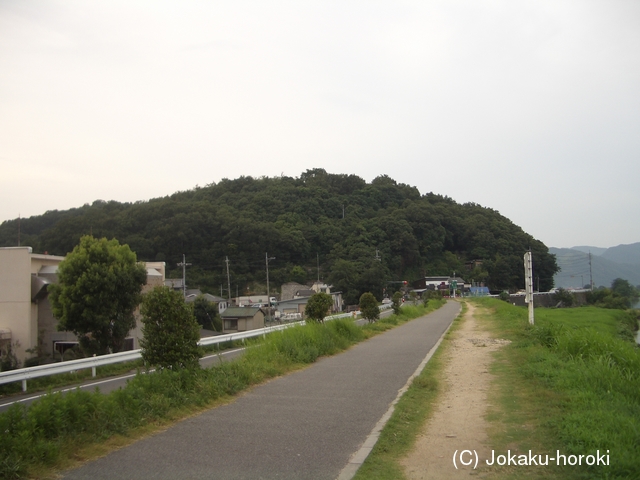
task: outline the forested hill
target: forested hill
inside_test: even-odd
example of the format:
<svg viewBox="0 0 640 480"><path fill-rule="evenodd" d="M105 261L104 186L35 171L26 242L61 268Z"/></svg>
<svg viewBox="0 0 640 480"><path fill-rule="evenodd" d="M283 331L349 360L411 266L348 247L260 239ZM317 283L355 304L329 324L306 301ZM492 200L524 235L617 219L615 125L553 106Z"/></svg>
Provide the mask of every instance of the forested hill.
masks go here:
<svg viewBox="0 0 640 480"><path fill-rule="evenodd" d="M534 271L542 291L552 287L557 264L547 247L497 212L474 204L458 204L449 198L430 193L423 195L414 187L398 183L386 176L381 176L368 183L357 176L329 174L321 169L307 170L297 178L285 177L263 178L242 177L143 202L125 203L99 201L66 211L54 211L20 220L21 244L32 246L35 252L63 255L72 250L82 235L113 238L128 244L142 261L166 261L169 275L179 277L177 264L186 254L188 285L219 294L222 285L226 288L226 257L229 261L232 294L264 290L266 281L265 253L276 259L269 261L270 284L275 287L286 281L305 282L321 278L346 293L348 303L354 303L361 292L370 291L381 297L382 289L396 281L413 281L425 275L450 275L454 272L468 280L483 281L493 289L519 289L524 287L523 253L531 247L534 257ZM0 246L16 246L18 239L18 219L0 224ZM473 259L483 263L470 271L464 264Z"/></svg>

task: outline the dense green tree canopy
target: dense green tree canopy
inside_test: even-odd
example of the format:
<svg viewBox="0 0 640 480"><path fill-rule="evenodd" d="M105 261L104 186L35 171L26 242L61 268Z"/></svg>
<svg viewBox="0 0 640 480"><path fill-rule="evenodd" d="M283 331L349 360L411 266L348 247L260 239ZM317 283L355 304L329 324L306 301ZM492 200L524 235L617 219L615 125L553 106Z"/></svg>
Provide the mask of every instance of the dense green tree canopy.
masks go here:
<svg viewBox="0 0 640 480"><path fill-rule="evenodd" d="M73 331L78 337L82 347L89 353L98 353L119 352L129 331L135 326L134 309L139 305L141 288L146 282L146 269L137 262L136 256L127 245L120 245L117 240L97 239L91 236L82 236L78 244L59 265L58 272L59 284L49 285L50 299L54 316L59 320L58 330Z"/></svg>
<svg viewBox="0 0 640 480"><path fill-rule="evenodd" d="M333 303L332 297L324 292L319 292L312 295L309 299L305 308L305 316L310 319L315 321L322 322L329 311Z"/></svg>
<svg viewBox="0 0 640 480"><path fill-rule="evenodd" d="M207 300L203 295L199 295L193 302L193 311L196 321L204 329L222 332L222 321L218 314L218 310L216 304Z"/></svg>
<svg viewBox="0 0 640 480"><path fill-rule="evenodd" d="M374 295L370 292L366 292L359 298L359 306L362 317L366 319L371 323L379 319L380 312L377 301Z"/></svg>
<svg viewBox="0 0 640 480"><path fill-rule="evenodd" d="M199 368L200 351L197 343L200 337L199 332L200 327L195 319L191 306L185 303L183 296L178 292L163 286L157 286L150 292L144 295L141 311L144 325L143 329L144 337L140 340L142 357L146 365L172 369Z"/></svg>
<svg viewBox="0 0 640 480"><path fill-rule="evenodd" d="M316 278L316 274L341 290L347 304L357 304L362 292L371 292L380 300L389 281L412 280L428 275L450 275L454 272L469 281L485 281L492 290L524 288L523 253L532 248L536 283L543 292L551 288L557 268L554 256L549 254L547 247L497 212L471 203L461 205L449 198L429 193L423 195L414 187L397 183L387 176L379 176L369 183L356 176L329 174L321 168L305 171L299 178L285 177L264 178L241 177L143 202L125 203L97 201L90 205L62 212L54 211L20 221L22 242L41 252L63 255L70 251L81 236L86 233L117 238L131 247L143 261L166 261L169 275L182 276L176 264L186 255L190 265L188 276L190 285L217 294L227 287L225 257L229 258L232 292L265 292L264 256L266 251L278 259L269 264L270 281L276 286L287 281ZM0 226L0 245L17 245L17 221L5 221ZM466 267L470 260L480 260L482 265L473 270Z"/></svg>

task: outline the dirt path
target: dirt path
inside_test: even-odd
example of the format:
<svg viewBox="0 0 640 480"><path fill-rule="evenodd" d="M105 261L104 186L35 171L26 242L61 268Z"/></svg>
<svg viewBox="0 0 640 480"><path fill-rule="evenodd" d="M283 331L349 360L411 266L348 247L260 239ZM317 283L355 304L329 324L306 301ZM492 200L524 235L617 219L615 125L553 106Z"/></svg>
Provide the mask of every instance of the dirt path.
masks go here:
<svg viewBox="0 0 640 480"><path fill-rule="evenodd" d="M491 453L487 435L487 423L484 418L487 412L487 394L492 378L488 368L493 359L491 353L509 341L490 338L490 334L477 320L474 315L475 308L473 304L467 303L468 309L460 327L453 335L445 359L444 377L445 385L432 416L427 422L412 452L401 463L405 470L405 475L412 480L444 479L466 477L473 475L479 478L483 477L481 470L473 470L471 466L464 466L458 461L458 470L453 463L454 451L476 450L479 458L478 467L484 465L484 461ZM469 454L465 454L463 460L476 460Z"/></svg>

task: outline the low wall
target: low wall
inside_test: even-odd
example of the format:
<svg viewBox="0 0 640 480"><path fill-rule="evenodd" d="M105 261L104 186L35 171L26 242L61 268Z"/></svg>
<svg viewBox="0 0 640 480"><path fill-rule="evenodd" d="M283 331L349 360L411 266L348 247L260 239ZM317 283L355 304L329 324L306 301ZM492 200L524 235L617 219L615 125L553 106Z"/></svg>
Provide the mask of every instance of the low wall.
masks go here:
<svg viewBox="0 0 640 480"><path fill-rule="evenodd" d="M534 307L555 307L558 303L555 299L555 293L542 292L540 293L534 293ZM586 292L574 292L572 293L574 300L573 306L581 306L586 304ZM510 303L517 306L527 306L524 294L512 294L510 297Z"/></svg>

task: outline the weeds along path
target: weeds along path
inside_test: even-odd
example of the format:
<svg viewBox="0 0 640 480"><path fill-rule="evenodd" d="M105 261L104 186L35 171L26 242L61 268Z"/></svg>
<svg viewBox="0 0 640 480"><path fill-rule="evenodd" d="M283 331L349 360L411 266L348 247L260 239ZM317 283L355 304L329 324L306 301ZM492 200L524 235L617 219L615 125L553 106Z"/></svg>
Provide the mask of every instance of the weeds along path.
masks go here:
<svg viewBox="0 0 640 480"><path fill-rule="evenodd" d="M448 302L439 309L391 329L357 344L337 355L323 357L308 367L273 379L249 389L229 403L186 419L155 435L147 437L78 468L61 472L62 477L69 480L161 479L231 479L334 480L361 448L402 388L459 313L460 305L455 302Z"/></svg>
<svg viewBox="0 0 640 480"><path fill-rule="evenodd" d="M488 369L493 359L492 353L509 341L492 338L489 332L475 317L475 305L469 301L467 311L459 328L452 333L452 339L446 352L443 383L444 388L432 415L425 425L412 451L400 462L408 479L423 480L468 477L472 472L482 478L481 470L472 471L472 466L466 467L458 463L458 469L454 468L453 457L455 450L476 450L479 456L479 467L489 457L491 449L488 445L488 423L485 419L489 405L487 398L492 379Z"/></svg>

